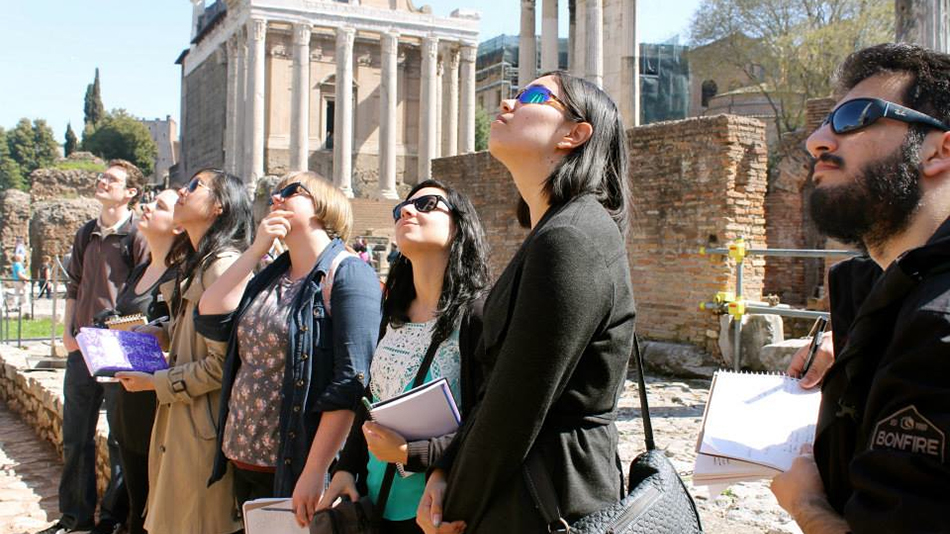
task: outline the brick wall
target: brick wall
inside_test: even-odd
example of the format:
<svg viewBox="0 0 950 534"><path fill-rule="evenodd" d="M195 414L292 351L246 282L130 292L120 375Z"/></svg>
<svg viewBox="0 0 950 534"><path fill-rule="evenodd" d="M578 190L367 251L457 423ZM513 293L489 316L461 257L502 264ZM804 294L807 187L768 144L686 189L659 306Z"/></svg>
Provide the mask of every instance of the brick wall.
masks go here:
<svg viewBox="0 0 950 534"><path fill-rule="evenodd" d="M354 218L353 236L367 235L380 236L392 236L394 229L392 210L398 200L378 200L363 198L355 198L351 200Z"/></svg>
<svg viewBox="0 0 950 534"><path fill-rule="evenodd" d="M734 290L734 267L731 261L713 260L698 255L698 249L712 239L720 245L742 234L760 247L765 241L764 203L766 172L765 126L759 120L730 116L716 116L644 126L627 132L631 151L630 180L635 219L627 240L634 288L639 310L638 329L644 336L654 339L692 343L717 354L718 318L698 309L698 302L710 299L717 291ZM497 277L528 233L517 225L514 209L519 195L506 169L486 152L433 160L433 176L448 183L470 196L485 226L491 250L492 274ZM765 263L759 258L746 262L744 290L753 299L761 294Z"/></svg>

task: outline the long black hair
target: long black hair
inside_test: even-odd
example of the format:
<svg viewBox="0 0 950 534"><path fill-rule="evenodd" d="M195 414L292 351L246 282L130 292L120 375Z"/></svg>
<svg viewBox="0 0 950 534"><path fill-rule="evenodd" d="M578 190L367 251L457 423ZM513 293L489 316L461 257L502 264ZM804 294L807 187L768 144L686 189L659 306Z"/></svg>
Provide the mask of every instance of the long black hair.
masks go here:
<svg viewBox="0 0 950 534"><path fill-rule="evenodd" d="M436 315L437 319L430 343L440 344L459 326L463 317L488 287L490 280L488 264L488 249L482 225L476 211L468 198L442 182L430 179L422 182L413 187L406 198L410 198L418 191L424 188L438 188L446 193L446 198L452 206L451 215L455 225ZM397 327L409 322L408 311L411 302L416 298L411 261L400 253L391 267L386 281L383 314L387 324Z"/></svg>
<svg viewBox="0 0 950 534"><path fill-rule="evenodd" d="M565 114L570 121L590 123L593 132L589 140L563 157L546 181L544 191L552 207L561 205L583 194L592 193L609 213L625 236L629 222L628 149L625 130L620 113L614 101L602 90L592 83L562 71L553 71L541 75L555 77L561 90L560 98L566 107ZM530 227L530 215L527 204L521 199L518 205L518 221L524 227Z"/></svg>
<svg viewBox="0 0 950 534"><path fill-rule="evenodd" d="M221 207L221 213L217 216L199 242L196 252L186 232L176 237L165 263L170 267L178 264L178 277L172 300L172 314L180 312L181 296L194 281L194 273L207 269L223 251L232 250L240 252L246 250L250 245L253 228L252 201L245 185L240 178L219 169L202 169L195 173L193 178L203 174L211 177L207 182L213 201Z"/></svg>

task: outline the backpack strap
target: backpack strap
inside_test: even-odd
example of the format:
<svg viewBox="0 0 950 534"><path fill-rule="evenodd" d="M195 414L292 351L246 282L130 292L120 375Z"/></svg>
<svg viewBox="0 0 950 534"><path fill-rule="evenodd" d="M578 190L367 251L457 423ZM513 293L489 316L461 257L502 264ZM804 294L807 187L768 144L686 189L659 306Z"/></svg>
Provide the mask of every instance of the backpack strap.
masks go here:
<svg viewBox="0 0 950 534"><path fill-rule="evenodd" d="M323 301L327 316L331 316L331 302L332 288L334 280L335 272L342 262L349 257L359 258L345 249L339 252L333 259L329 268L324 278L322 287Z"/></svg>

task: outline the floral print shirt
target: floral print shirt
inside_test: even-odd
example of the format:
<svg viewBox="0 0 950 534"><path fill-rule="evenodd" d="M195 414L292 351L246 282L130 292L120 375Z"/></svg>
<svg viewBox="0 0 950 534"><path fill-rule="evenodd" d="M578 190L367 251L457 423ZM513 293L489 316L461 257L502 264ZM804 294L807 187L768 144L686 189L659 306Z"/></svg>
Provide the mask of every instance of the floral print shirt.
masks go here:
<svg viewBox="0 0 950 534"><path fill-rule="evenodd" d="M223 436L223 452L227 458L255 466L272 467L276 465L279 442L280 393L284 374L288 337L288 323L293 301L299 292L306 277L292 282L286 272L269 288L256 296L237 326L238 353L241 360L241 365L235 378L229 403L229 412Z"/></svg>

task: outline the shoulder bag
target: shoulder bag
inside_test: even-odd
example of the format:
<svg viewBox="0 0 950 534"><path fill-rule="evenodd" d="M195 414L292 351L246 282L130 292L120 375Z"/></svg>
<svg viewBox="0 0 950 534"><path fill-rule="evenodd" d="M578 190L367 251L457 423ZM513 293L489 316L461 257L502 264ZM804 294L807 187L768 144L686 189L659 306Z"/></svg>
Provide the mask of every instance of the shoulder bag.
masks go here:
<svg viewBox="0 0 950 534"><path fill-rule="evenodd" d="M645 439L646 451L633 460L629 468L628 485L628 494L619 501L572 523L563 518L558 506L559 501L552 481L539 454L535 451L529 454L524 467L524 476L530 495L551 533L600 534L683 534L702 533L700 518L694 502L676 471L663 452L656 449L654 441L644 378L643 364L638 342L635 336L634 350L637 367L639 392Z"/></svg>

